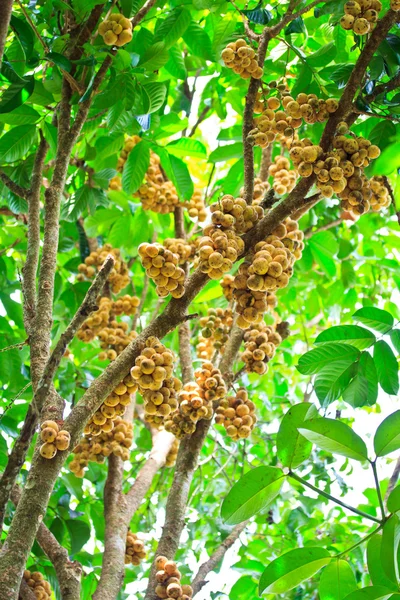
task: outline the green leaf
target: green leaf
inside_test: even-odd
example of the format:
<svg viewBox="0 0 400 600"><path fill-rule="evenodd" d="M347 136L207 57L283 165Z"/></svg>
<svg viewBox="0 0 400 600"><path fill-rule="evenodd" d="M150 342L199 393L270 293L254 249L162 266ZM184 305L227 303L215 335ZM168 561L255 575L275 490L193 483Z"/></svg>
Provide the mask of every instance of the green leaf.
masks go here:
<svg viewBox="0 0 400 600"><path fill-rule="evenodd" d="M400 354L400 329L393 329L390 333L390 335L391 341L394 347L398 354Z"/></svg>
<svg viewBox="0 0 400 600"><path fill-rule="evenodd" d="M146 113L150 114L156 112L163 104L165 100L167 89L164 83L158 82L155 82L147 84L142 87L148 96L150 105Z"/></svg>
<svg viewBox="0 0 400 600"><path fill-rule="evenodd" d="M382 151L390 142L390 140L396 136L396 128L395 124L388 120L383 120L385 121L378 122L376 126L372 130L369 134L368 137L372 144L377 145Z"/></svg>
<svg viewBox="0 0 400 600"><path fill-rule="evenodd" d="M84 545L90 538L90 528L88 524L84 521L77 519L66 519L65 522L69 532L71 540L71 555L73 555L80 551Z"/></svg>
<svg viewBox="0 0 400 600"><path fill-rule="evenodd" d="M23 105L16 108L8 113L0 114L0 123L6 123L12 125L32 124L37 122L40 117L39 113L29 105Z"/></svg>
<svg viewBox="0 0 400 600"><path fill-rule="evenodd" d="M65 71L70 72L71 68L72 68L72 64L66 57L61 54L54 52L50 52L45 55L45 60L52 62L60 68Z"/></svg>
<svg viewBox="0 0 400 600"><path fill-rule="evenodd" d="M122 179L122 183L123 189L126 193L131 194L137 191L142 183L144 177L150 163L150 149L148 143L144 141L142 141L135 145L131 152L129 154L123 170Z"/></svg>
<svg viewBox="0 0 400 600"><path fill-rule="evenodd" d="M396 512L400 510L400 485L399 485L392 490L387 500L387 506L388 510L392 513Z"/></svg>
<svg viewBox="0 0 400 600"><path fill-rule="evenodd" d="M329 277L332 277L336 275L336 265L334 258L338 251L338 243L335 235L330 231L322 231L312 236L309 241L309 245L314 259Z"/></svg>
<svg viewBox="0 0 400 600"><path fill-rule="evenodd" d="M178 140L170 143L166 146L168 153L178 157L183 157L190 156L196 158L207 158L207 152L206 148L203 143L197 140L190 138L183 137Z"/></svg>
<svg viewBox="0 0 400 600"><path fill-rule="evenodd" d="M367 547L367 561L369 574L373 585L380 586L384 586L389 589L397 590L397 586L386 575L382 567L381 553L382 541L382 533L376 533L369 541Z"/></svg>
<svg viewBox="0 0 400 600"><path fill-rule="evenodd" d="M205 30L198 25L196 23L192 22L187 29L183 37L185 42L191 51L192 54L201 58L208 60L213 61L214 59L211 41Z"/></svg>
<svg viewBox="0 0 400 600"><path fill-rule="evenodd" d="M32 148L36 141L37 135L37 130L35 126L26 124L16 127L10 130L0 138L0 163L11 163L18 160L28 153Z"/></svg>
<svg viewBox="0 0 400 600"><path fill-rule="evenodd" d="M139 61L138 66L145 67L147 71L155 71L159 69L167 63L169 56L168 50L166 47L164 42L158 42L148 48L143 55Z"/></svg>
<svg viewBox="0 0 400 600"><path fill-rule="evenodd" d="M155 35L154 42L158 42L160 41L164 42L166 48L170 48L174 43L180 39L187 29L191 22L190 12L184 8L180 8L173 11L161 24L156 30Z"/></svg>
<svg viewBox="0 0 400 600"><path fill-rule="evenodd" d="M327 418L319 418L305 422L299 429L299 432L310 441L326 451L348 457L356 460L363 461L368 460L368 453L367 448L363 440L347 425L341 421Z"/></svg>
<svg viewBox="0 0 400 600"><path fill-rule="evenodd" d="M257 8L250 10L242 10L242 13L246 15L247 19L251 22L259 24L264 25L268 24L272 19L272 15L270 11L266 9L261 7L263 2L260 2Z"/></svg>
<svg viewBox="0 0 400 600"><path fill-rule="evenodd" d="M386 311L375 307L363 307L354 313L353 316L354 319L361 322L371 328L383 334L384 334L391 330L394 324L394 319L392 315Z"/></svg>
<svg viewBox="0 0 400 600"><path fill-rule="evenodd" d="M368 352L362 352L359 361L355 365L356 372L353 379L346 389L343 392L343 400L355 408L365 406L372 406L376 402L378 394L378 378L374 362L371 356Z"/></svg>
<svg viewBox="0 0 400 600"><path fill-rule="evenodd" d="M340 325L327 329L318 335L315 341L315 344L320 344L335 341L343 341L346 343L354 346L360 350L370 347L376 340L376 339L373 333L366 329L356 325Z"/></svg>
<svg viewBox="0 0 400 600"><path fill-rule="evenodd" d="M350 593L357 588L356 578L350 565L344 560L333 560L322 572L319 585L319 596L320 600L342 600Z"/></svg>
<svg viewBox="0 0 400 600"><path fill-rule="evenodd" d="M265 569L261 577L259 585L259 593L280 594L284 593L296 587L303 581L311 577L331 561L331 557L329 553L326 549L318 547L307 547L292 550L272 561Z"/></svg>
<svg viewBox="0 0 400 600"><path fill-rule="evenodd" d="M386 417L379 426L376 431L374 438L374 449L377 456L384 456L400 448L400 410L398 410Z"/></svg>
<svg viewBox="0 0 400 600"><path fill-rule="evenodd" d="M108 168L97 172L93 174L93 179L96 183L97 185L103 189L107 189L109 184L110 179L116 175L116 170L114 169Z"/></svg>
<svg viewBox="0 0 400 600"><path fill-rule="evenodd" d="M330 74L330 79L338 85L339 89L343 88L347 82L354 68L354 66L350 64L342 64L338 65L334 72ZM339 30L341 28L336 28Z"/></svg>
<svg viewBox="0 0 400 600"><path fill-rule="evenodd" d="M379 340L374 347L374 361L377 372L379 384L386 393L396 395L399 389L399 381L398 364L395 356L391 348L384 340Z"/></svg>
<svg viewBox="0 0 400 600"><path fill-rule="evenodd" d="M225 161L234 158L241 158L243 155L243 142L236 142L236 143L224 145L217 148L210 154L209 158L209 162L215 163Z"/></svg>
<svg viewBox="0 0 400 600"><path fill-rule="evenodd" d="M397 585L399 582L399 567L397 557L400 541L400 521L398 515L393 515L384 525L383 529L381 549L381 561L382 567L387 577Z"/></svg>
<svg viewBox="0 0 400 600"><path fill-rule="evenodd" d="M277 455L283 467L287 467L291 469L296 468L309 457L312 449L312 444L303 436L299 433L298 429L306 420L317 416L317 411L314 405L306 402L302 402L291 407L284 416L281 422L276 439L277 451Z"/></svg>
<svg viewBox="0 0 400 600"><path fill-rule="evenodd" d="M288 35L296 33L303 33L303 34L307 33L307 31L303 20L301 16L299 16L290 23L286 28L284 32L285 36Z"/></svg>
<svg viewBox="0 0 400 600"><path fill-rule="evenodd" d="M232 488L222 503L221 512L221 516L224 522L228 524L235 524L240 523L250 518L269 505L279 493L284 481L285 477L281 469L272 467L260 466L246 473Z"/></svg>
<svg viewBox="0 0 400 600"><path fill-rule="evenodd" d="M353 346L341 343L333 343L320 346L304 354L299 360L297 367L298 371L304 375L310 375L318 373L321 369L335 361L342 361L346 360L350 362L356 361L360 355L360 351Z"/></svg>
<svg viewBox="0 0 400 600"><path fill-rule="evenodd" d="M336 46L334 42L330 42L330 43L323 46L311 55L306 57L306 62L312 67L320 67L328 65L335 58L337 51Z"/></svg>
<svg viewBox="0 0 400 600"><path fill-rule="evenodd" d="M388 600L391 596L393 592L383 586L368 586L370 587L363 588L349 594L344 600Z"/></svg>
<svg viewBox="0 0 400 600"><path fill-rule="evenodd" d="M326 407L327 406L339 398L349 384L356 371L356 365L351 358L349 359L332 362L319 371L314 380L314 388L317 396L322 406Z"/></svg>
<svg viewBox="0 0 400 600"><path fill-rule="evenodd" d="M12 83L6 90L2 92L0 103L0 114L9 113L26 102L33 92L35 85L35 81L33 77L22 79L18 82Z"/></svg>
<svg viewBox="0 0 400 600"><path fill-rule="evenodd" d="M165 69L172 75L178 79L184 80L187 76L187 70L185 64L184 57L181 50L177 47L172 46L169 50L169 59L165 65Z"/></svg>
<svg viewBox="0 0 400 600"><path fill-rule="evenodd" d="M169 154L165 148L155 146L154 150L160 157L162 165L168 177L174 184L178 192L178 195L183 199L189 199L193 194L194 188L192 180L186 163L175 156L171 154Z"/></svg>
<svg viewBox="0 0 400 600"><path fill-rule="evenodd" d="M31 27L25 20L18 18L14 15L11 15L10 23L11 27L17 34L21 44L23 48L27 59L31 57L34 47L35 38L34 33Z"/></svg>

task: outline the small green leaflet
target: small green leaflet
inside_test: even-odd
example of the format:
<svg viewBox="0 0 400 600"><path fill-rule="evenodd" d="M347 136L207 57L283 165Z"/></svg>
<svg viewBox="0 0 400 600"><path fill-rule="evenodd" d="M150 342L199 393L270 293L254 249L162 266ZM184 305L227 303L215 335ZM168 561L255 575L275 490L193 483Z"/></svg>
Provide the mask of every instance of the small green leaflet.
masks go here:
<svg viewBox="0 0 400 600"><path fill-rule="evenodd" d="M354 364L355 371L354 378L344 391L342 395L343 400L355 408L365 406L372 406L376 402L378 394L378 378L374 361L368 352L362 352L359 361Z"/></svg>
<svg viewBox="0 0 400 600"><path fill-rule="evenodd" d="M303 581L311 577L331 561L331 557L329 553L326 549L318 547L309 547L292 550L272 561L266 568L261 577L259 585L259 594L265 593L274 594L282 594L292 589L298 585Z"/></svg>
<svg viewBox="0 0 400 600"><path fill-rule="evenodd" d="M384 456L400 448L400 410L399 410L386 417L378 427L374 437L374 449L377 456Z"/></svg>
<svg viewBox="0 0 400 600"><path fill-rule="evenodd" d="M221 512L221 516L224 522L228 524L235 524L240 523L250 518L269 505L278 494L283 484L285 477L281 469L272 467L260 466L246 473L232 488L222 503Z"/></svg>
<svg viewBox="0 0 400 600"><path fill-rule="evenodd" d="M154 42L164 42L166 48L170 48L175 42L181 38L191 23L191 16L189 11L184 8L180 8L173 11L157 28L155 33Z"/></svg>
<svg viewBox="0 0 400 600"><path fill-rule="evenodd" d="M336 236L330 231L322 231L324 232L319 232L312 236L309 241L309 247L314 259L329 277L332 277L336 275L336 263L334 258L337 253L339 248Z"/></svg>
<svg viewBox="0 0 400 600"><path fill-rule="evenodd" d="M378 308L372 307L365 307L360 309L353 314L353 318L357 321L359 321L371 328L383 334L387 333L393 327L394 323L394 319L392 315L386 311Z"/></svg>
<svg viewBox="0 0 400 600"><path fill-rule="evenodd" d="M223 145L215 149L209 156L209 161L214 163L221 162L234 158L241 158L243 155L243 142L235 142L237 143Z"/></svg>
<svg viewBox="0 0 400 600"><path fill-rule="evenodd" d="M21 158L31 150L35 143L37 138L37 129L34 125L30 125L21 125L10 130L1 136L0 141L0 163L12 163Z"/></svg>
<svg viewBox="0 0 400 600"><path fill-rule="evenodd" d="M32 94L35 86L35 81L33 77L30 77L11 84L2 94L0 102L0 114L9 113L19 106L25 103Z"/></svg>
<svg viewBox="0 0 400 600"><path fill-rule="evenodd" d="M397 558L400 541L400 521L397 515L393 515L384 525L383 529L381 549L381 561L382 567L386 575L393 583L398 584L399 582L399 567Z"/></svg>
<svg viewBox="0 0 400 600"><path fill-rule="evenodd" d="M363 350L370 347L376 340L375 335L367 329L356 325L339 325L325 330L319 334L315 341L315 344L320 344L338 341L343 341L344 343L352 345L360 350Z"/></svg>
<svg viewBox="0 0 400 600"><path fill-rule="evenodd" d="M298 428L307 420L318 415L317 411L314 405L310 403L302 402L291 407L282 419L278 432L276 441L277 447L277 455L283 467L287 467L293 469L297 467L309 457L312 449L312 443L299 433Z"/></svg>
<svg viewBox="0 0 400 600"><path fill-rule="evenodd" d="M395 356L391 348L384 340L379 340L374 347L374 361L378 377L379 384L386 393L396 395L399 390L399 381L398 364Z"/></svg>
<svg viewBox="0 0 400 600"><path fill-rule="evenodd" d="M353 363L360 355L360 351L353 346L342 343L331 343L322 345L304 354L299 360L297 367L299 372L305 375L310 375L318 373L321 369L335 361L341 361L346 360Z"/></svg>
<svg viewBox="0 0 400 600"><path fill-rule="evenodd" d="M380 532L374 535L368 542L367 549L367 557L368 571L373 585L380 586L384 586L389 589L393 589L393 591L397 591L397 585L387 577L382 567L381 553L382 539L382 533Z"/></svg>
<svg viewBox="0 0 400 600"><path fill-rule="evenodd" d="M363 461L368 460L368 455L367 448L363 440L346 424L336 419L318 418L306 422L299 428L299 432L310 441L326 451L336 454L342 455L356 460Z"/></svg>
<svg viewBox="0 0 400 600"><path fill-rule="evenodd" d="M390 494L387 500L387 506L388 510L392 513L396 512L400 510L400 485L396 487L395 487Z"/></svg>
<svg viewBox="0 0 400 600"><path fill-rule="evenodd" d="M201 158L206 159L207 153L205 146L200 141L189 138L183 137L178 140L169 143L166 147L170 155L172 154L178 157L183 157L190 156L196 158Z"/></svg>
<svg viewBox="0 0 400 600"><path fill-rule="evenodd" d="M149 166L150 160L150 151L148 143L144 141L142 141L135 145L131 152L129 153L128 158L124 166L122 177L122 182L123 190L130 195L137 191L142 183L145 174Z"/></svg>
<svg viewBox="0 0 400 600"><path fill-rule="evenodd" d="M326 568L322 572L319 585L319 596L320 600L342 600L350 593L357 588L356 578L352 569L348 562L344 560L332 560Z"/></svg>
<svg viewBox="0 0 400 600"><path fill-rule="evenodd" d="M390 334L391 341L397 353L400 355L400 329L395 329L391 331Z"/></svg>
<svg viewBox="0 0 400 600"><path fill-rule="evenodd" d="M360 589L356 591L349 594L344 600L388 600L392 595L394 593L387 588L383 586L368 586L368 587Z"/></svg>
<svg viewBox="0 0 400 600"><path fill-rule="evenodd" d="M340 398L340 397L350 382L356 371L356 364L350 359L340 361L336 361L327 365L319 371L314 380L314 388L317 396L320 402L321 406L325 407Z"/></svg>

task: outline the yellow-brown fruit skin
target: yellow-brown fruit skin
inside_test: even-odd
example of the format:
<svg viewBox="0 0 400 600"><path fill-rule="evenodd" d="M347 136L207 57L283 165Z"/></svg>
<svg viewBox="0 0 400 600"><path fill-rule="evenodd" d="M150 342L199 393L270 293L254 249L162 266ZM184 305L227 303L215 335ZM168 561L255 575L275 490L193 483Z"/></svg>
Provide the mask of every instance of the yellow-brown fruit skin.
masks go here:
<svg viewBox="0 0 400 600"><path fill-rule="evenodd" d="M110 17L102 22L98 28L98 32L103 38L104 42L108 45L122 46L130 42L132 38L132 25L130 21L121 14L117 13L112 13Z"/></svg>

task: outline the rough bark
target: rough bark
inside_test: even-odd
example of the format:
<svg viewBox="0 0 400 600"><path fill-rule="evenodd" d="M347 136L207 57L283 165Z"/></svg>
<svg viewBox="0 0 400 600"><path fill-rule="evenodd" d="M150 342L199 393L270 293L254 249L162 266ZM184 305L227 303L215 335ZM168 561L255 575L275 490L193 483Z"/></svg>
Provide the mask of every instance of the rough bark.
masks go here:
<svg viewBox="0 0 400 600"><path fill-rule="evenodd" d="M1 67L8 30L9 25L11 17L13 3L12 0L3 0L1 7L0 32L0 67Z"/></svg>

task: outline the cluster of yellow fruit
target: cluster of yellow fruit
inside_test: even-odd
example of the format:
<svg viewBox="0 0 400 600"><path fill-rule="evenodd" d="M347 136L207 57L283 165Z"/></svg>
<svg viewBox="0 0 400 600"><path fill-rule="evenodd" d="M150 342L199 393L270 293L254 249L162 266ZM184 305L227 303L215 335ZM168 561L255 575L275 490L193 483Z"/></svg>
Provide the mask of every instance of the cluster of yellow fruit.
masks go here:
<svg viewBox="0 0 400 600"><path fill-rule="evenodd" d="M128 266L122 259L120 255L120 250L112 247L111 244L106 244L97 250L90 253L90 255L85 258L85 261L78 266L79 273L77 277L78 281L82 281L86 278L89 279L93 278L96 273L96 270L99 270L106 259L110 254L115 258L115 263L108 279L113 293L118 293L129 284Z"/></svg>
<svg viewBox="0 0 400 600"><path fill-rule="evenodd" d="M181 579L181 574L175 562L169 560L163 556L157 556L155 563L157 571L156 574L156 583L155 593L158 598L164 599L171 598L177 600L191 600L193 593L192 587L189 585L182 585L180 581Z"/></svg>
<svg viewBox="0 0 400 600"><path fill-rule="evenodd" d="M129 154L136 145L141 142L141 138L136 135L128 136L125 138L124 145L122 149L118 158L117 165L117 171L122 172L124 166L127 160Z"/></svg>
<svg viewBox="0 0 400 600"><path fill-rule="evenodd" d="M99 360L115 360L117 357L138 335L136 331L128 331L129 325L125 322L118 322L114 320L110 322L109 327L105 327L98 333L98 337L101 342L100 345L102 349L98 356Z"/></svg>
<svg viewBox="0 0 400 600"><path fill-rule="evenodd" d="M400 0L391 0L390 4L390 8L395 11L400 11Z"/></svg>
<svg viewBox="0 0 400 600"><path fill-rule="evenodd" d="M340 20L340 24L344 30L353 30L356 35L365 35L374 29L379 18L379 13L382 7L380 0L359 0L355 1L351 0L345 3L344 8L345 13Z"/></svg>
<svg viewBox="0 0 400 600"><path fill-rule="evenodd" d="M254 179L253 198L253 204L260 204L264 198L265 194L271 187L268 181L263 181L259 178ZM244 193L244 188L242 188L240 193L242 197Z"/></svg>
<svg viewBox="0 0 400 600"><path fill-rule="evenodd" d="M183 264L187 262L190 258L192 254L192 245L185 240L181 238L167 238L163 240L163 245L166 249L179 257L179 264Z"/></svg>
<svg viewBox="0 0 400 600"><path fill-rule="evenodd" d="M234 285L234 277L230 274L225 274L222 279L220 283L224 297L229 301L233 300L233 293L235 288Z"/></svg>
<svg viewBox="0 0 400 600"><path fill-rule="evenodd" d="M200 190L195 190L190 200L183 203L183 206L188 209L188 213L191 218L197 218L199 222L204 222L207 217L207 213L202 193Z"/></svg>
<svg viewBox="0 0 400 600"><path fill-rule="evenodd" d="M224 230L228 230L233 228L236 233L241 234L248 232L263 216L263 209L257 204L251 205L247 205L246 201L241 197L235 198L231 195L225 195L216 203L211 205L210 209L212 214L212 224L220 227Z"/></svg>
<svg viewBox="0 0 400 600"><path fill-rule="evenodd" d="M75 456L69 465L70 470L78 477L84 477L84 470L88 465L89 462L103 463L106 457L113 453L124 461L129 460L129 450L132 444L133 436L133 428L132 423L124 420L118 416L113 421L114 426L111 432L102 432L98 435L93 435L83 436L73 451Z"/></svg>
<svg viewBox="0 0 400 600"><path fill-rule="evenodd" d="M174 439L172 446L166 457L165 466L168 467L172 467L175 465L179 448L179 441L178 439Z"/></svg>
<svg viewBox="0 0 400 600"><path fill-rule="evenodd" d="M222 400L219 406L216 410L216 417L215 422L218 424L223 424L229 437L236 441L242 438L248 438L257 420L255 413L255 404L249 400L247 391L243 388L240 388L234 397L228 397Z"/></svg>
<svg viewBox="0 0 400 600"><path fill-rule="evenodd" d="M99 25L98 32L103 38L105 44L110 45L123 46L132 40L132 24L130 20L123 15L118 13L113 13Z"/></svg>
<svg viewBox="0 0 400 600"><path fill-rule="evenodd" d="M121 179L119 175L116 175L110 179L109 184L109 190L120 191L122 190L122 183Z"/></svg>
<svg viewBox="0 0 400 600"><path fill-rule="evenodd" d="M213 226L208 226L204 231L205 235L198 240L198 259L194 264L199 267L203 273L207 273L210 278L215 280L219 280L232 268L233 264L244 251L244 241L232 230L223 231L223 230Z"/></svg>
<svg viewBox="0 0 400 600"><path fill-rule="evenodd" d="M273 163L269 168L269 175L273 177L273 188L277 194L281 195L291 192L296 183L297 177L296 171L290 169L290 162L285 156L276 156Z"/></svg>
<svg viewBox="0 0 400 600"><path fill-rule="evenodd" d="M165 429L173 434L179 439L191 434L195 431L197 422L202 419L210 420L213 415L213 401L218 400L225 397L227 390L221 374L219 370L213 366L211 362L207 361L203 363L202 368L195 371L195 382L187 382L178 396L179 409L171 414L170 418L165 422Z"/></svg>
<svg viewBox="0 0 400 600"><path fill-rule="evenodd" d="M184 294L184 289L185 271L179 266L180 256L163 247L160 243L141 243L138 249L142 264L145 269L148 276L155 282L157 295L164 298L170 294L175 298L181 298Z"/></svg>
<svg viewBox="0 0 400 600"><path fill-rule="evenodd" d="M104 401L100 407L89 420L84 429L84 435L98 436L103 432L111 432L114 428L115 422L118 417L122 417L131 401L131 395L137 391L137 385L130 375L127 375L122 382L117 385L109 396Z"/></svg>
<svg viewBox="0 0 400 600"><path fill-rule="evenodd" d="M234 42L229 43L221 53L221 57L225 65L245 80L251 77L255 79L260 79L263 75L263 69L259 66L257 61L256 52L248 45L244 39L239 39Z"/></svg>
<svg viewBox="0 0 400 600"><path fill-rule="evenodd" d="M254 372L261 375L267 372L268 368L267 363L274 356L277 346L281 343L282 338L275 327L267 326L263 321L257 325L247 330L244 335L245 349L240 358L245 362L246 372Z"/></svg>
<svg viewBox="0 0 400 600"><path fill-rule="evenodd" d="M208 310L207 316L200 318L201 335L196 346L196 352L198 357L204 360L211 360L215 352L223 353L228 336L233 323L233 311L229 308L224 309L219 308Z"/></svg>
<svg viewBox="0 0 400 600"><path fill-rule="evenodd" d="M125 559L125 564L131 564L135 566L140 565L141 561L146 558L146 552L144 548L144 542L138 538L137 534L130 531L128 531L126 540Z"/></svg>
<svg viewBox="0 0 400 600"><path fill-rule="evenodd" d="M247 283L250 276L249 271L250 263L244 261L240 266L235 278L234 285L235 285L234 296L236 303L235 309L238 314L237 325L243 329L247 329L251 324L255 324L261 322L264 314L268 309L267 293L264 291L253 291L248 288Z"/></svg>
<svg viewBox="0 0 400 600"><path fill-rule="evenodd" d="M26 569L23 574L23 578L29 587L32 591L37 600L51 600L52 591L49 582L44 579L43 575L39 572L32 572Z"/></svg>
<svg viewBox="0 0 400 600"><path fill-rule="evenodd" d="M60 430L58 425L55 421L49 420L45 420L41 425L40 438L43 443L40 448L40 452L41 456L47 459L51 459L55 457L58 451L63 451L68 449L70 444L70 433L65 430Z"/></svg>
<svg viewBox="0 0 400 600"><path fill-rule="evenodd" d="M110 322L111 315L115 315L119 316L123 314L129 316L136 314L140 301L136 296L125 295L114 301L106 296L99 299L99 308L86 319L79 330L77 335L79 339L87 342L93 340ZM121 326L125 332L129 328L127 324L119 324L115 321L114 328Z"/></svg>
<svg viewBox="0 0 400 600"><path fill-rule="evenodd" d="M152 336L147 339L145 347L135 361L135 365L131 370L131 376L137 384L144 401L145 420L159 428L163 425L166 418L178 408L177 394L181 388L181 383L179 379L172 376L175 358L174 354L161 343L158 338Z"/></svg>
<svg viewBox="0 0 400 600"><path fill-rule="evenodd" d="M287 138L291 139L290 144L284 143L289 147L294 139L295 129L299 128L304 120L307 123L323 122L328 119L330 114L336 111L338 107L338 101L334 99L323 100L318 98L315 94L308 94L302 93L297 96L296 100L291 96L289 92L281 92L280 97L276 96L272 96L266 101L268 106L254 122L255 126L249 133L249 140L256 145L264 148L270 145L275 139Z"/></svg>
<svg viewBox="0 0 400 600"><path fill-rule="evenodd" d="M372 194L370 201L370 206L373 211L377 212L380 210L389 206L391 202L390 196L387 188L384 182L384 177L380 176L375 176L369 181Z"/></svg>
<svg viewBox="0 0 400 600"><path fill-rule="evenodd" d="M155 212L164 214L173 212L175 207L179 204L179 200L175 186L169 181L165 181L160 166L160 157L151 151L150 156L150 165L145 176L145 183L141 185L136 195L140 198L144 210L151 210Z"/></svg>

